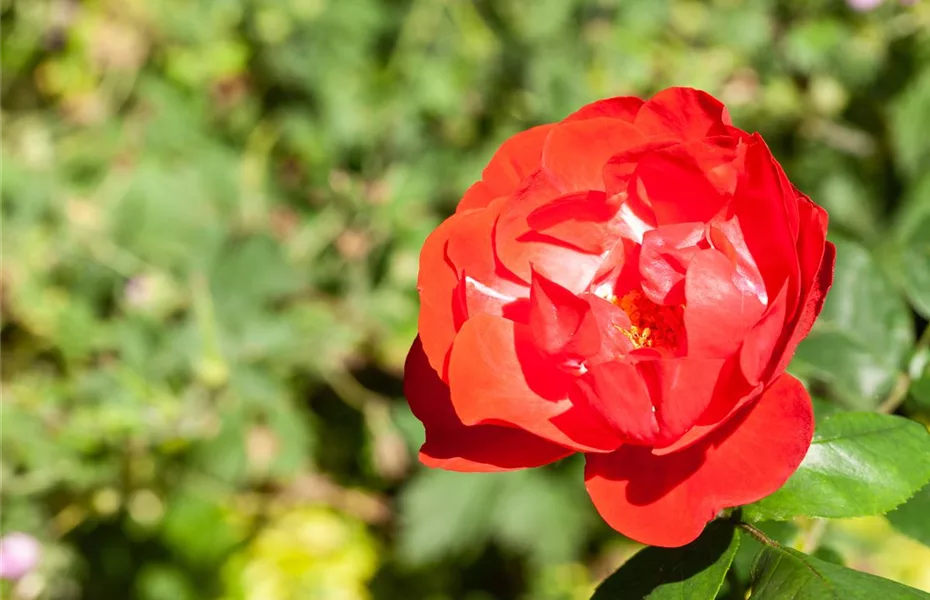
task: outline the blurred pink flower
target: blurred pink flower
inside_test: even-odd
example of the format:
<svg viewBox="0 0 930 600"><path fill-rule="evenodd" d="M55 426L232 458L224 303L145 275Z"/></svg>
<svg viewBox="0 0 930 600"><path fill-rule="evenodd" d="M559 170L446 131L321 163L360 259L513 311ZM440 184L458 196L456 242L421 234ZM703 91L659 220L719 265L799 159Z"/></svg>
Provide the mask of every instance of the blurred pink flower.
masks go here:
<svg viewBox="0 0 930 600"><path fill-rule="evenodd" d="M152 298L152 285L151 278L141 275L132 278L127 282L124 291L126 300L130 305L137 306L141 306L147 303Z"/></svg>
<svg viewBox="0 0 930 600"><path fill-rule="evenodd" d="M848 6L854 10L861 12L865 12L873 10L883 3L883 0L846 0ZM918 0L898 0L899 4L903 6L910 6L916 4Z"/></svg>
<svg viewBox="0 0 930 600"><path fill-rule="evenodd" d="M0 579L18 580L35 568L41 555L41 547L39 542L33 537L25 533L15 532L0 538Z"/></svg>
<svg viewBox="0 0 930 600"><path fill-rule="evenodd" d="M884 0L846 0L849 7L857 11L863 12L870 11L878 7Z"/></svg>

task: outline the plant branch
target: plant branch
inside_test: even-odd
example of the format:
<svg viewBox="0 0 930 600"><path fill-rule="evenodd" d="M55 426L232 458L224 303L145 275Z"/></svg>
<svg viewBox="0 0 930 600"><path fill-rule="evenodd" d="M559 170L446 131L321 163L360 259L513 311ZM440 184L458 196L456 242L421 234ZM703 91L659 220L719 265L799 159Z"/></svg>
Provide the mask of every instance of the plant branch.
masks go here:
<svg viewBox="0 0 930 600"><path fill-rule="evenodd" d="M737 525L762 544L773 547L781 547L779 543L773 540L760 530L754 526L743 522Z"/></svg>
<svg viewBox="0 0 930 600"><path fill-rule="evenodd" d="M887 414L891 414L906 400L908 391L911 383L911 376L907 373L899 373L894 386L888 396L879 406L876 410L880 413ZM921 334L916 343L914 349L915 353L925 348L930 347L930 325L928 325Z"/></svg>
<svg viewBox="0 0 930 600"><path fill-rule="evenodd" d="M800 541L798 549L799 550L809 554L814 552L819 546L820 540L826 530L828 522L824 519L814 519L812 523L806 530Z"/></svg>
<svg viewBox="0 0 930 600"><path fill-rule="evenodd" d="M910 377L905 373L899 373L894 386L888 396L878 407L876 411L883 414L892 414L904 401L907 397L907 393L911 382Z"/></svg>

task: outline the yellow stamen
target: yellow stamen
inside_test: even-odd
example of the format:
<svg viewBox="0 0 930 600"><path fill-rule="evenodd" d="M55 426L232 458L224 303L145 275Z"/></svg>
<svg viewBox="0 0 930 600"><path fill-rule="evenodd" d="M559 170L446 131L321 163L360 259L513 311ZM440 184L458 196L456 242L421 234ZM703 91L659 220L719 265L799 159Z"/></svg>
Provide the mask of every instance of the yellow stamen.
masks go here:
<svg viewBox="0 0 930 600"><path fill-rule="evenodd" d="M635 348L647 347L651 348L658 347L671 348L677 346L678 340L678 331L682 326L682 306L675 306L659 305L654 303L637 290L632 290L619 299L614 298L613 303L620 307L628 316L631 324L629 329L619 329L631 342Z"/></svg>

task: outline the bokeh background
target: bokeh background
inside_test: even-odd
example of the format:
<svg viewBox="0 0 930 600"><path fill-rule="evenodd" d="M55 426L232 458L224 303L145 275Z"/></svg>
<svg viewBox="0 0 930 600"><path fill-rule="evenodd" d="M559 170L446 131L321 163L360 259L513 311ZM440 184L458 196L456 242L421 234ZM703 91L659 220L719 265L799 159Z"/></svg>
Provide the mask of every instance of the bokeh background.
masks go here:
<svg viewBox="0 0 930 600"><path fill-rule="evenodd" d="M401 397L402 363L416 331L418 250L427 234L447 215L499 143L517 130L563 117L584 103L612 95L647 95L670 84L701 87L726 101L738 126L762 132L796 185L829 210L838 253L837 282L822 319L790 367L816 395L818 415L845 409L883 410L930 422L930 2L793 0L2 0L2 419L2 531L28 533L41 544L41 559L17 579L0 582L5 599L144 600L582 599L637 547L602 525L584 494L579 459L529 472L469 476L422 469L415 459L424 434ZM829 524L801 522L769 530L796 546L930 591L930 551L900 532L921 538L930 488L889 520L881 517ZM736 564L745 575L752 549L745 549Z"/></svg>

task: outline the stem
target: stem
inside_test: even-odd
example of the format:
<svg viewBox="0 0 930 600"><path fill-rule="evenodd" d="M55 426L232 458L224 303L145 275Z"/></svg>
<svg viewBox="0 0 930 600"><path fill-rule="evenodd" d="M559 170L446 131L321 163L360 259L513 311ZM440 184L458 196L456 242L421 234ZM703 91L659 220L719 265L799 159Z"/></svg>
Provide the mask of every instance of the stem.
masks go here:
<svg viewBox="0 0 930 600"><path fill-rule="evenodd" d="M779 543L773 540L760 530L752 525L745 523L741 523L737 525L748 533L759 542L765 545L773 547L780 547Z"/></svg>
<svg viewBox="0 0 930 600"><path fill-rule="evenodd" d="M880 413L887 414L893 413L907 397L907 394L911 381L909 377L906 373L899 373L894 386L888 396L878 407L876 411Z"/></svg>
<svg viewBox="0 0 930 600"><path fill-rule="evenodd" d="M909 388L912 381L908 373L899 373L893 388L886 399L879 405L876 411L885 414L892 414L906 399ZM930 325L928 325L921 334L916 343L914 349L915 353L929 346L930 346Z"/></svg>
<svg viewBox="0 0 930 600"><path fill-rule="evenodd" d="M809 554L814 552L819 546L820 539L825 532L827 525L827 521L823 519L815 519L800 541L800 547L797 549Z"/></svg>

